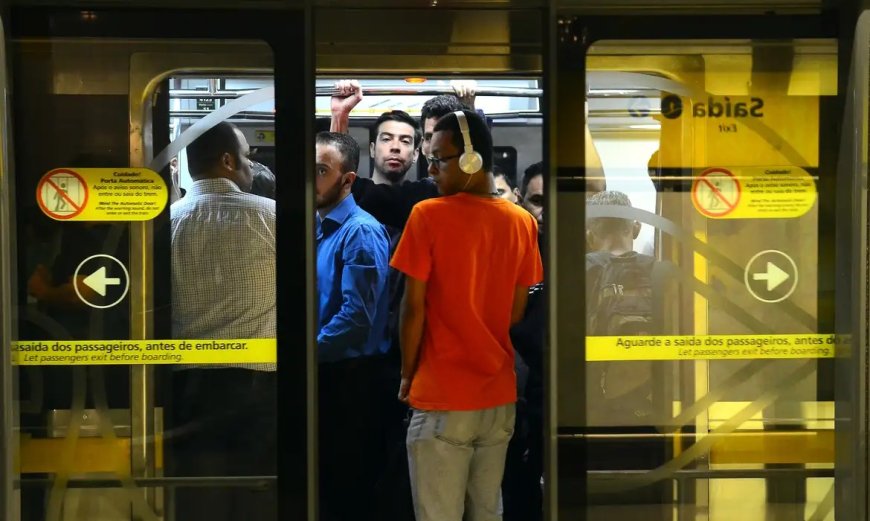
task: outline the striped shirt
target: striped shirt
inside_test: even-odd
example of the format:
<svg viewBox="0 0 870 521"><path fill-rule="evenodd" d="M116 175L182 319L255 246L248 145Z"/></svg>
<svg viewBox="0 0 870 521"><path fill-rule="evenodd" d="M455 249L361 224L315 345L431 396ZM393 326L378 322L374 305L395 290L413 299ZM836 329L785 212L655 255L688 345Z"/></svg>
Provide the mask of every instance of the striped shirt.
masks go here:
<svg viewBox="0 0 870 521"><path fill-rule="evenodd" d="M235 183L226 178L196 180L186 195L171 206L172 296L172 330L174 339L225 339L276 338L275 227L275 204L273 200L242 192ZM215 364L204 367L240 367L264 371L275 371L275 364Z"/></svg>

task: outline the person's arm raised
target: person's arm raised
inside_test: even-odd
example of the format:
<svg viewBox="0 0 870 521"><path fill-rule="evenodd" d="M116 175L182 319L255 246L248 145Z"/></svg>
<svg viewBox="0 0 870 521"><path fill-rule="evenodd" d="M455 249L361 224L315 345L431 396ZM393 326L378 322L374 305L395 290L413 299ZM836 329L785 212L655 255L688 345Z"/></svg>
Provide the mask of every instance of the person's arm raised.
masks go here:
<svg viewBox="0 0 870 521"><path fill-rule="evenodd" d="M357 80L339 80L335 85L337 93L331 97L331 113L330 132L348 133L349 129L349 115L352 110L363 98L363 92L361 86Z"/></svg>
<svg viewBox="0 0 870 521"><path fill-rule="evenodd" d="M475 106L476 90L477 84L475 80L452 80L450 83L456 97L470 110L475 110Z"/></svg>

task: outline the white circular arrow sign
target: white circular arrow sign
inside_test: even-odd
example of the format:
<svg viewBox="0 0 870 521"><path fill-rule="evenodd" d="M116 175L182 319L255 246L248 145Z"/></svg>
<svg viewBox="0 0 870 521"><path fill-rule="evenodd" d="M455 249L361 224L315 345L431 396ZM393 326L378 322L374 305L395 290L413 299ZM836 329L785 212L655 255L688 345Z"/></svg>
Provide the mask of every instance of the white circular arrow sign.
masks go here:
<svg viewBox="0 0 870 521"><path fill-rule="evenodd" d="M747 289L753 297L762 302L771 303L781 302L789 297L796 290L798 279L798 270L796 264L792 258L780 250L764 250L754 255L745 266L744 279ZM757 284L761 281L765 284Z"/></svg>
<svg viewBox="0 0 870 521"><path fill-rule="evenodd" d="M116 258L105 254L95 254L82 261L75 270L73 278L73 286L77 295L82 302L91 307L101 309L113 307L124 299L129 289L129 273L123 263ZM91 272L82 279L81 283L94 291L101 297L106 297L111 287L123 285L123 291L109 303L94 303L84 296L80 290L78 283L80 271L90 262L102 258L107 259L118 266L123 274L123 281L118 277L107 276L107 268L104 262ZM91 270L85 269L86 273Z"/></svg>

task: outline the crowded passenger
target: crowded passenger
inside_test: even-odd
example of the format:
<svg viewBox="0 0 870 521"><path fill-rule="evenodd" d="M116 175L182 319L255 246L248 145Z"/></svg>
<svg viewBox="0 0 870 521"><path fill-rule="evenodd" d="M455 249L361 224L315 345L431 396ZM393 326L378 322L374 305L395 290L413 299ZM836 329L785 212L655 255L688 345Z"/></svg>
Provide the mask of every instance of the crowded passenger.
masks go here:
<svg viewBox="0 0 870 521"><path fill-rule="evenodd" d="M654 302L654 281L658 276L658 263L653 257L636 252L633 244L640 231L641 225L637 220L621 217L589 217L587 221L587 242L591 250L586 254L587 328L589 336L620 336L661 334L661 319L656 310L663 306ZM589 365L589 369L601 371L587 395L592 399L589 408L590 418L610 424L619 415L634 419L642 419L652 414L650 379L650 362L633 361L616 364L598 363ZM587 198L587 207L602 206L612 208L632 208L631 201L625 193L617 191L602 191ZM620 292L613 292L612 287L620 287Z"/></svg>
<svg viewBox="0 0 870 521"><path fill-rule="evenodd" d="M256 161L251 161L253 178L250 193L274 200L276 196L276 178L274 173L265 165Z"/></svg>
<svg viewBox="0 0 870 521"><path fill-rule="evenodd" d="M522 206L535 218L539 225L539 229L543 232L542 226L544 221L544 191L543 162L540 161L531 165L525 170L521 185L520 197Z"/></svg>
<svg viewBox="0 0 870 521"><path fill-rule="evenodd" d="M423 135L420 151L421 158L425 160L429 155L432 137L434 128L440 118L457 110L474 109L474 88L466 88L462 82L454 85L455 95L448 94L435 96L426 101L421 108L420 115L420 125ZM428 164L421 160L417 178L422 179L428 177ZM459 95L460 90L464 96Z"/></svg>
<svg viewBox="0 0 870 521"><path fill-rule="evenodd" d="M317 286L319 294L318 334L317 339L319 367L319 434L321 519L332 521L375 519L374 485L378 480L384 457L383 442L380 436L383 420L383 396L377 392L390 342L387 329L389 238L385 228L356 204L351 192L359 162L359 146L348 134L322 132L316 138L316 198Z"/></svg>
<svg viewBox="0 0 870 521"><path fill-rule="evenodd" d="M469 106L464 103L455 95L446 94L436 96L426 101L421 108L420 123L422 130L422 134L421 155L425 158L430 156L431 142L435 126L440 119L442 117L458 110L471 109L473 105Z"/></svg>
<svg viewBox="0 0 870 521"><path fill-rule="evenodd" d="M389 317L385 334L391 343L384 370L372 384L381 395L383 408L383 445L387 448L388 461L379 464L380 476L376 483L376 496L378 512L381 516L399 520L413 517L410 501L394 493L398 489L410 490L405 462L403 421L407 415L407 407L394 399L395 389L399 382L400 363L398 329L399 317L399 306L404 287L404 276L397 270L390 268L388 286ZM420 129L416 121L403 111L394 110L382 113L370 129L370 140L369 149L373 168L371 180L358 180L353 184L355 196L360 193L360 207L373 211L378 208L389 210L389 205L378 205L355 188L368 184L392 187L406 185L407 174L416 161L421 139ZM362 91L355 80L344 80L337 83L338 95L347 94L346 98L332 97L333 114L332 127L346 131L348 114L362 98ZM402 230L401 223L379 217L385 223L390 240L389 251L391 255L400 240Z"/></svg>
<svg viewBox="0 0 870 521"><path fill-rule="evenodd" d="M172 334L176 339L274 339L276 334L275 239L275 201L247 193L252 185L250 150L244 135L233 125L222 121L187 147L188 164L193 183L185 195L171 206ZM167 448L172 454L170 473L176 476L252 476L275 475L277 453L275 364L236 364L226 365L176 366L173 376ZM242 519L277 520L275 487L258 490L249 488L183 487L175 489L175 519L237 520Z"/></svg>
<svg viewBox="0 0 870 521"><path fill-rule="evenodd" d="M360 179L354 184L354 195L359 197L360 204L388 226L394 239L400 236L396 231L400 231L412 207L419 201L439 196L437 186L427 177L417 182L407 182L404 176L396 176L391 182L379 173L381 163L377 142L370 146L374 165L372 180ZM432 98L425 103L421 111L421 120L424 130L422 148L427 154L436 122L443 116L464 107L456 96L445 95ZM362 100L362 92L357 82L342 81L337 84L338 92L331 104L333 109L332 128L347 131L349 112ZM393 499L393 510L389 512L393 519L410 519L411 515L401 511L401 499ZM473 102L473 89L463 92L472 96L468 101ZM395 322L391 329L398 336L398 329ZM397 473L391 469L385 469L395 478ZM400 489L403 484L400 480L397 484ZM380 125L376 121L375 130Z"/></svg>
<svg viewBox="0 0 870 521"><path fill-rule="evenodd" d="M587 208L603 207L618 215L588 217L586 235L590 250L586 255L586 294L587 336L647 336L667 334L663 319L668 303L665 293L670 285L667 266L653 257L635 252L634 243L640 231L640 223L629 216L632 204L627 194L616 191L602 191L587 198ZM668 459L666 444L661 443L657 427L662 419L671 415L671 401L663 399L663 390L653 383L653 374L656 362L637 360L613 362L589 362L586 366L586 421L590 431L603 435L592 439L588 446L587 465L592 470L627 470L654 469L664 464ZM633 505L654 505L666 503L672 489L669 483L662 481L604 497L591 497L590 502L618 503L629 509ZM664 509L644 509L649 519L668 519L671 512ZM619 433L624 435L628 429L637 436L628 446L611 435ZM590 519L606 520L610 517L603 511L591 510Z"/></svg>
<svg viewBox="0 0 870 521"><path fill-rule="evenodd" d="M388 286L389 317L386 334L391 341L384 373L379 375L376 385L382 399L384 421L382 425L383 443L391 457L380 465L382 472L376 484L376 494L378 515L397 520L412 518L412 505L394 492L398 489L409 490L405 461L407 457L403 449L404 429L403 421L407 415L407 407L394 399L395 389L399 382L400 367L399 332L399 307L404 288L404 276L400 272L390 267ZM372 180L375 184L395 186L405 182L408 173L416 162L421 139L421 134L416 121L403 111L393 110L382 114L370 129L370 141L369 150L373 165ZM393 253L401 237L402 227L386 225L390 241L389 255Z"/></svg>
<svg viewBox="0 0 870 521"><path fill-rule="evenodd" d="M438 196L438 189L428 176L416 181L405 179L395 183L378 183L373 175L372 179L358 178L353 187L353 194L359 205L384 224L399 229L403 228L411 209L417 202ZM336 83L336 93L331 99L331 111L330 130L347 133L349 126L349 118L351 111L363 100L363 90L357 80L343 80ZM456 96L445 95L432 98L426 102L421 110L421 120L423 131L419 148L424 155L428 149L432 130L439 118L453 111L463 109L463 104ZM453 87L458 90L469 100L473 100L473 89L460 83ZM373 154L377 151L372 149Z"/></svg>
<svg viewBox="0 0 870 521"><path fill-rule="evenodd" d="M373 161L372 181L377 184L387 184L394 185L402 183L406 178L406 174L416 162L421 135L418 125L406 112L399 110L392 110L382 114L371 128L371 139L369 151Z"/></svg>
<svg viewBox="0 0 870 521"><path fill-rule="evenodd" d="M494 165L493 168L493 173L496 190L498 196L513 203L520 203L520 193L513 180L498 166Z"/></svg>
<svg viewBox="0 0 870 521"><path fill-rule="evenodd" d="M370 152L373 170L371 179L357 179L353 186L354 197L358 197L359 205L370 212L386 225L390 238L390 255L394 252L400 240L405 219L415 201L437 196L437 187L430 179L410 183L406 174L415 163L426 166L426 160L416 161L421 142L420 126L403 111L394 110L383 113L370 128ZM380 517L398 521L412 521L414 516L411 502L405 443L407 406L395 399L395 390L398 385L401 368L399 329L399 310L404 288L405 276L391 266L389 280L389 317L386 333L392 341L384 371L373 385L383 394L383 443L387 451L387 459L378 466L380 473L375 492L376 510ZM330 128L347 133L350 112L364 97L357 80L343 80L336 83L337 94L331 100L332 115ZM449 112L448 107L463 108L456 96L439 96L424 103L422 122L430 131L424 138L423 146L427 148L436 119ZM413 193L412 197L394 197L406 191Z"/></svg>
<svg viewBox="0 0 870 521"><path fill-rule="evenodd" d="M518 386L518 398L516 432L509 445L503 487L505 499L505 521L536 521L541 519L543 507L541 481L543 470L543 405L544 389L543 374L546 319L546 306L544 286L542 282L530 287L526 310L522 320L511 328L511 339L517 355L517 367L525 373L523 385ZM543 162L537 162L528 167L521 182L522 190L519 200L522 207L535 217L539 227L538 244L542 248L543 226Z"/></svg>
<svg viewBox="0 0 870 521"><path fill-rule="evenodd" d="M430 153L430 171L443 197L416 204L391 264L407 275L401 318L402 376L398 397L413 407L407 440L416 521L460 521L464 519L500 519L502 510L500 491L507 447L515 424L516 381L509 327L522 318L530 286L542 280L542 268L537 245L537 225L526 212L496 196L492 176L492 140L484 120L474 112L462 111L445 116L435 125Z"/></svg>
<svg viewBox="0 0 870 521"><path fill-rule="evenodd" d="M525 317L511 329L511 337L518 356L518 361L525 363L527 374L525 385L519 388L517 432L521 433L511 441L505 475L505 521L535 521L541 519L543 508L541 481L544 468L543 460L544 408L544 349L546 325L546 285L542 283L531 286ZM543 162L537 162L526 168L521 184L520 204L539 222L539 243L543 251L544 223L544 203ZM591 163L589 172L597 172L596 176L586 179L586 196L593 196L603 188L603 174L599 173L601 163Z"/></svg>
<svg viewBox="0 0 870 521"><path fill-rule="evenodd" d="M178 157L176 156L170 159L169 166L170 181L169 192L169 201L170 205L182 197L183 197L186 191L180 187L179 174L179 164Z"/></svg>
<svg viewBox="0 0 870 521"><path fill-rule="evenodd" d="M516 461L521 462L510 470L514 476L505 476L506 481L513 477L513 483L506 483L505 492L512 494L511 510L505 510L505 519L528 520L540 519L542 510L541 477L543 470L543 358L545 323L545 296L543 284L535 284L528 290L529 309L521 324L516 325L512 333L518 348L528 360L528 382L520 391L528 405L522 412L527 416L516 425L517 432L527 433L519 438L514 449L520 451ZM360 179L353 185L353 192L362 206L384 223L401 229L416 203L439 196L437 186L428 177L414 182L406 181L395 185L375 184L372 180ZM512 200L512 194L539 222L539 232L543 232L544 187L543 164L539 161L528 168L522 182L522 194L512 186L506 176L500 175L494 180L493 193ZM452 103L459 103L454 96L441 96L427 100L421 119L424 127L422 148L429 146L429 139L439 116L450 112L445 110L438 116L431 115ZM587 189L597 191L603 184L601 164L587 130L588 172ZM333 122L340 121L347 130L349 111L362 99L361 90L358 85L349 91L340 92L338 96L350 94L352 99L342 107L343 113L333 112ZM521 370L524 365L522 357L517 357L517 364ZM334 97L333 107L338 106Z"/></svg>
<svg viewBox="0 0 870 521"><path fill-rule="evenodd" d="M427 176L428 165L422 160L428 157L434 126L441 117L458 110L469 109L474 110L475 93L476 83L472 80L456 80L450 82L455 94L439 95L429 99L422 105L419 126L414 125L422 134L422 140L417 145L420 155L419 163L422 175L418 175L421 179ZM331 98L331 110L330 131L347 132L349 127L349 117L351 112L362 100L364 96L363 89L357 80L340 80L335 83L336 94ZM377 181L373 174L372 179Z"/></svg>

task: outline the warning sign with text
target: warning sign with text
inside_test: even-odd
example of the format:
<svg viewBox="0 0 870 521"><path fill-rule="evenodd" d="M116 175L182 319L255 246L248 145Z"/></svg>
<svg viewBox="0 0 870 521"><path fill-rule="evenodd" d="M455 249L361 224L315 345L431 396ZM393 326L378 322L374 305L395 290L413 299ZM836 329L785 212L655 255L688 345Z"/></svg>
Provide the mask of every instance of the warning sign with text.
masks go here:
<svg viewBox="0 0 870 521"><path fill-rule="evenodd" d="M92 221L141 221L153 219L162 212L168 202L168 190L165 182L156 172L143 168L59 168L46 173L39 182L36 195L39 206L46 215L57 220Z"/></svg>
<svg viewBox="0 0 870 521"><path fill-rule="evenodd" d="M273 364L277 361L276 339L200 339L196 340L113 340L91 341L19 341L12 344L12 361L13 365L30 366L55 365L67 366L71 365L210 364Z"/></svg>
<svg viewBox="0 0 870 521"><path fill-rule="evenodd" d="M831 334L788 334L784 335L718 335L590 337L586 337L586 361L671 360L713 360L830 358L834 357L835 337Z"/></svg>
<svg viewBox="0 0 870 521"><path fill-rule="evenodd" d="M709 218L720 219L793 218L802 216L810 210L815 203L817 193L814 179L803 169L796 167L771 167L709 168L697 175L692 183L692 202L698 212Z"/></svg>

